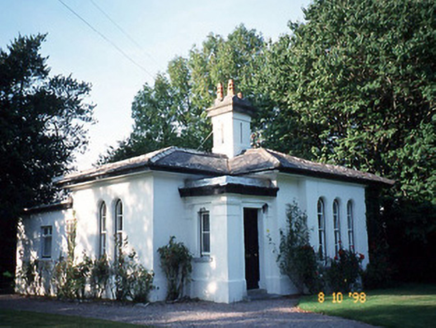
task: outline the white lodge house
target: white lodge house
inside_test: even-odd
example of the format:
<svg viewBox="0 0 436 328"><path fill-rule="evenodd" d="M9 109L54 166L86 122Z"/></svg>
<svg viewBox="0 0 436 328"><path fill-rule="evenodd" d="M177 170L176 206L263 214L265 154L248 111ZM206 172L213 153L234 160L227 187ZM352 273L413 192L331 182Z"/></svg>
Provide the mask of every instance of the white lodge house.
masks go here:
<svg viewBox="0 0 436 328"><path fill-rule="evenodd" d="M66 229L70 220L76 220L76 254L85 253L94 258L106 254L113 260L115 252L115 235L127 237L129 246L135 249L141 262L146 268L155 272L154 285L158 287L150 295L152 301L166 299L166 279L160 268L160 259L156 249L167 244L171 236L184 243L194 256L192 278L186 291L189 296L211 301L228 303L242 300L250 289L261 289L274 294L289 294L297 292L289 279L281 274L272 249L279 244L280 229L286 229L286 205L295 202L307 213L311 244L327 256L334 257L340 246L353 249L365 255L364 266L368 263L368 241L366 224L365 187L371 184L389 186L394 182L371 174L341 167L316 163L264 148L250 149L250 122L254 108L239 95L235 95L230 80L227 96L223 97L221 86L213 107L206 110L213 123L213 153L170 147L140 156L65 176L56 183L70 191L69 201L28 209L19 226L17 252L17 273L24 260L35 259L52 263L67 252ZM23 285L17 279L17 291L22 291Z"/></svg>

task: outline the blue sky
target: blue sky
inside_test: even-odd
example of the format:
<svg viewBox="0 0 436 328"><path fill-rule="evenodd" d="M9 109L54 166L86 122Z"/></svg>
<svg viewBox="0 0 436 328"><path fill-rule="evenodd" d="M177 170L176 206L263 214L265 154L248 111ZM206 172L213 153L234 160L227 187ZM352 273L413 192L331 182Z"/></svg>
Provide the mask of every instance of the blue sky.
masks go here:
<svg viewBox="0 0 436 328"><path fill-rule="evenodd" d="M26 35L40 33L48 33L47 39L42 48L42 54L49 57L48 63L52 74L72 75L76 79L92 83L92 91L88 101L97 105L95 109L95 117L98 122L89 128L90 144L86 153L77 155L77 168L82 169L90 167L107 147L129 135L132 126L131 113L131 105L133 98L145 83L153 84L153 77L160 71L165 71L168 61L179 55L186 56L194 44L199 45L210 32L226 36L237 26L242 23L249 29L255 29L267 39L277 40L278 36L288 32L287 21L302 21L303 15L301 8L308 6L310 0L273 0L263 1L257 0L185 1L153 0L0 0L0 46L3 50L18 34ZM61 1L72 9L138 64L140 68L129 60L64 6ZM135 41L133 42L127 37L97 8L99 7Z"/></svg>

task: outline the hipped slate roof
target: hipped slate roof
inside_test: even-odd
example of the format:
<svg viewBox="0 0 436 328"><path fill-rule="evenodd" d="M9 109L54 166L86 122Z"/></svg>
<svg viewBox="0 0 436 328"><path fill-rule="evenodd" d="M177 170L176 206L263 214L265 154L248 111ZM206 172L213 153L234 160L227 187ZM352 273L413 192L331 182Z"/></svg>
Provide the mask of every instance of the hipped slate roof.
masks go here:
<svg viewBox="0 0 436 328"><path fill-rule="evenodd" d="M233 176L244 175L257 172L277 170L281 172L306 176L313 176L323 178L367 184L378 184L388 186L393 185L394 181L371 174L339 166L317 163L306 160L264 148L250 149L240 155L230 159L223 155L202 152L174 147L170 147L143 155L114 163L106 164L96 168L71 174L57 179L56 184L65 187L79 183L97 180L109 177L119 176L130 173L152 170L189 173L207 175L212 177L223 176Z"/></svg>

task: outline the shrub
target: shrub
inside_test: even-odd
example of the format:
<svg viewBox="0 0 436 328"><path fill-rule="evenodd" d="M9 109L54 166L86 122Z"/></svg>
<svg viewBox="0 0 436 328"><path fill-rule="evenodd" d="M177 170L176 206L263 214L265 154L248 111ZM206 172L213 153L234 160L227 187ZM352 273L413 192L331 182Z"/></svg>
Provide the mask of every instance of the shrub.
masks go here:
<svg viewBox="0 0 436 328"><path fill-rule="evenodd" d="M90 276L90 280L91 294L93 298L101 298L107 289L109 285L109 281L112 274L112 269L107 257L106 254L98 258L93 261Z"/></svg>
<svg viewBox="0 0 436 328"><path fill-rule="evenodd" d="M279 252L277 258L281 272L289 277L301 294L305 291L305 287L309 293L315 293L319 291L321 282L319 278L317 261L315 251L309 243L309 230L307 226L307 216L304 212L300 210L296 202L292 204L288 204L287 211L287 222L288 226L286 231L280 230L280 243Z"/></svg>
<svg viewBox="0 0 436 328"><path fill-rule="evenodd" d="M370 262L367 266L365 270L362 274L363 283L366 289L370 289L391 287L393 282L392 276L394 272L388 259L386 255L387 251L385 248L379 245L376 246L373 244L370 250Z"/></svg>
<svg viewBox="0 0 436 328"><path fill-rule="evenodd" d="M154 276L153 272L148 272L142 265L137 263L137 253L132 249L127 255L124 251L127 244L127 239L122 242L117 241L118 251L116 262L114 264L114 282L115 298L120 301L124 301L131 300L137 302L147 302L150 291L155 287L152 284Z"/></svg>
<svg viewBox="0 0 436 328"><path fill-rule="evenodd" d="M57 297L63 299L82 299L86 297L85 289L86 289L88 277L89 277L92 270L92 261L84 252L82 261L76 264L75 265L72 259L60 257L54 266L52 276L53 285L54 285Z"/></svg>
<svg viewBox="0 0 436 328"><path fill-rule="evenodd" d="M146 269L140 264L134 267L131 275L130 296L133 302L141 302L143 303L148 302L149 292L154 288L153 283L154 274Z"/></svg>
<svg viewBox="0 0 436 328"><path fill-rule="evenodd" d="M37 264L36 260L30 259L31 260L23 261L20 269L18 272L18 278L22 280L24 284L24 292L29 295L32 294L36 293L36 284L37 268Z"/></svg>
<svg viewBox="0 0 436 328"><path fill-rule="evenodd" d="M174 236L171 236L168 245L160 247L157 252L160 253L161 267L167 279L167 293L166 300L175 300L182 296L185 283L189 281L189 277L192 271L192 263L191 265L192 256L186 246L182 242L176 243Z"/></svg>
<svg viewBox="0 0 436 328"><path fill-rule="evenodd" d="M342 292L344 293L361 289L361 286L358 282L360 275L362 271L360 265L364 258L362 254L357 254L351 251L340 249L338 253L339 256L334 258L330 263L330 267L326 271L326 279L329 286L332 291L337 292Z"/></svg>

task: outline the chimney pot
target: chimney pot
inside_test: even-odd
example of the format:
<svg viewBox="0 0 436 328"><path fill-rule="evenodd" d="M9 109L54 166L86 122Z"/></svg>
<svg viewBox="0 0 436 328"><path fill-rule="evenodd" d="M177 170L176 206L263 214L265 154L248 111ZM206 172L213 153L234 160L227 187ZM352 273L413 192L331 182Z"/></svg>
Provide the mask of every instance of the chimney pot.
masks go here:
<svg viewBox="0 0 436 328"><path fill-rule="evenodd" d="M218 83L217 88L217 98L218 100L222 100L224 96L223 93L224 93L223 88L223 87L222 83Z"/></svg>
<svg viewBox="0 0 436 328"><path fill-rule="evenodd" d="M228 84L228 85L227 95L233 96L235 95L234 90L234 83L233 79L229 79Z"/></svg>

